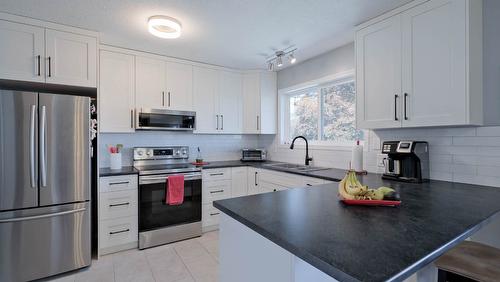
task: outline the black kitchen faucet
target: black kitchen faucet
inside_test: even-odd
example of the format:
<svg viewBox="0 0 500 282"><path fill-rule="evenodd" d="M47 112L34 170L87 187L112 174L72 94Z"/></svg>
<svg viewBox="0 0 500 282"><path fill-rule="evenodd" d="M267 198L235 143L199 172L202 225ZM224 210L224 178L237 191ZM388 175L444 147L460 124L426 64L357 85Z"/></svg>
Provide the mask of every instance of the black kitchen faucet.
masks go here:
<svg viewBox="0 0 500 282"><path fill-rule="evenodd" d="M300 138L304 140L305 140L306 145L306 149L305 164L307 167L309 164L309 162L313 160L312 157L309 157L308 148L308 140L303 136L298 136L294 138L290 146L290 149L294 150L294 142L297 141L295 140Z"/></svg>

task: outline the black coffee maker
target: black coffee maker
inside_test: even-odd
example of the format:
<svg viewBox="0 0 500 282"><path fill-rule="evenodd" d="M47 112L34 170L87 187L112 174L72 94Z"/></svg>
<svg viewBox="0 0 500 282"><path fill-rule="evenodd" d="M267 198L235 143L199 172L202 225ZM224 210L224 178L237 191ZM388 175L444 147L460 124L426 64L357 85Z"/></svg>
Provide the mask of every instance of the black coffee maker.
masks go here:
<svg viewBox="0 0 500 282"><path fill-rule="evenodd" d="M388 156L384 159L384 164L385 170L381 178L399 181L417 183L428 181L429 177L429 154L428 143L424 141L383 141L382 152Z"/></svg>

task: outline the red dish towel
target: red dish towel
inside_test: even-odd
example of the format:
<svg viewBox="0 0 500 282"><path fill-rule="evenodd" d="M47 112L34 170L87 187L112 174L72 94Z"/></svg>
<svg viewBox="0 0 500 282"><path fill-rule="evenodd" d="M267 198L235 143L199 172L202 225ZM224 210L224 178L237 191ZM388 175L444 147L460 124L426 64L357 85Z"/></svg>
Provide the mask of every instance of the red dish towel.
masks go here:
<svg viewBox="0 0 500 282"><path fill-rule="evenodd" d="M184 175L171 175L167 177L166 186L166 196L165 201L167 205L179 205L183 203L184 195Z"/></svg>

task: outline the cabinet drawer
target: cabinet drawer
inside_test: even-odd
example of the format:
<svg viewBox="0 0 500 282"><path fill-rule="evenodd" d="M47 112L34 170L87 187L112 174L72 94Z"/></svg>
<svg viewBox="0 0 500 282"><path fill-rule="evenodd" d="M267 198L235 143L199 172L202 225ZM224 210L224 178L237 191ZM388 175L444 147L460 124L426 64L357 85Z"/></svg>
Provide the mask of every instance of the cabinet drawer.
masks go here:
<svg viewBox="0 0 500 282"><path fill-rule="evenodd" d="M211 169L203 170L203 180L206 181L225 180L230 180L231 178L231 168L223 168L221 169Z"/></svg>
<svg viewBox="0 0 500 282"><path fill-rule="evenodd" d="M205 204L203 205L202 214L202 225L203 227L208 226L218 225L219 223L220 214L221 212L211 204Z"/></svg>
<svg viewBox="0 0 500 282"><path fill-rule="evenodd" d="M302 176L300 176L288 173L284 173L266 170L260 170L259 173L258 177L258 181L262 181L276 184L290 188L303 186Z"/></svg>
<svg viewBox="0 0 500 282"><path fill-rule="evenodd" d="M138 214L138 205L137 207L138 191L136 190L125 190L121 191L100 193L100 219L109 219L125 217L136 215Z"/></svg>
<svg viewBox="0 0 500 282"><path fill-rule="evenodd" d="M137 190L138 184L138 176L134 174L135 175L122 175L118 176L100 177L100 192L109 192L125 190Z"/></svg>
<svg viewBox="0 0 500 282"><path fill-rule="evenodd" d="M220 181L203 182L202 195L202 199L203 203L208 204L214 201L229 198L231 197L231 180L224 180Z"/></svg>
<svg viewBox="0 0 500 282"><path fill-rule="evenodd" d="M102 249L138 241L138 220L137 216L132 216L123 218L107 220L102 220L99 222L99 226L100 248Z"/></svg>

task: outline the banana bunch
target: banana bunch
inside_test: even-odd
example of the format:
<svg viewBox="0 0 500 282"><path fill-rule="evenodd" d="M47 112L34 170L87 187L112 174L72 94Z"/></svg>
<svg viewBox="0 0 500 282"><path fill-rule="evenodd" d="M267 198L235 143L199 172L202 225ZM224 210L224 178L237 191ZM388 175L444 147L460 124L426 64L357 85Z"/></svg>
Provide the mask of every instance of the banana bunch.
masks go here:
<svg viewBox="0 0 500 282"><path fill-rule="evenodd" d="M384 199L384 196L395 191L391 188L385 187L381 187L377 189L370 189L366 186L362 185L357 178L355 171L349 171L346 175L341 181L338 186L339 194L343 199L350 200L380 200Z"/></svg>

